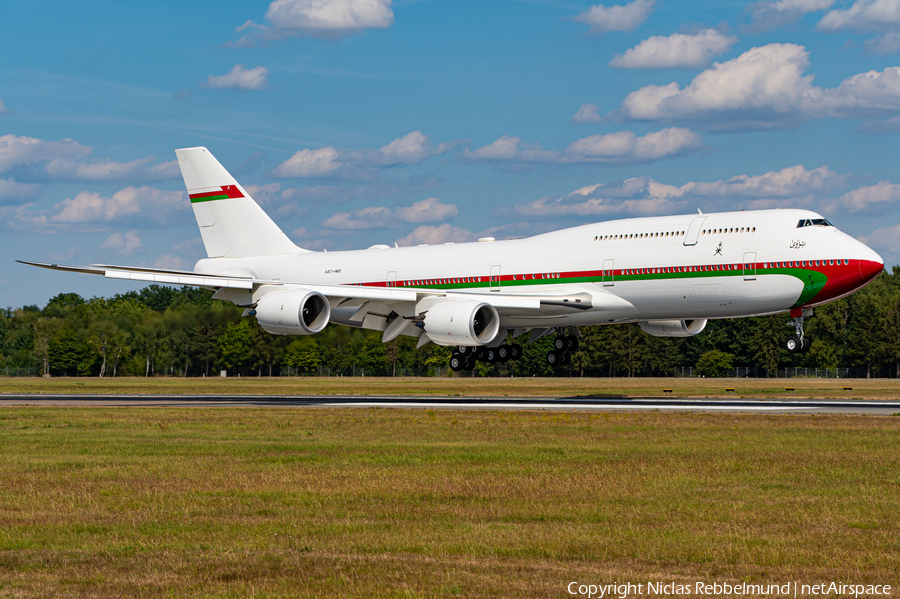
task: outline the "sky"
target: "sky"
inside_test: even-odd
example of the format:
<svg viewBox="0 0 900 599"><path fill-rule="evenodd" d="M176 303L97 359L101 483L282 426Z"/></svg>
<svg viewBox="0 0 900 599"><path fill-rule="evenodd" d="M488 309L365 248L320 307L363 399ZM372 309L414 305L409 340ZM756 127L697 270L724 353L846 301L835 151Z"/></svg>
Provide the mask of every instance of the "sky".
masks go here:
<svg viewBox="0 0 900 599"><path fill-rule="evenodd" d="M14 263L16 259L75 265L116 264L190 270L205 255L173 149L205 145L299 246L311 250L361 249L376 244L405 245L523 237L556 229L618 218L779 207L812 209L880 252L889 266L900 262L900 65L900 0L765 0L758 2L647 0L599 4L577 0L316 0L151 2L4 0L0 83L0 306L43 305L58 292L108 297L139 286L87 275L49 272Z"/></svg>

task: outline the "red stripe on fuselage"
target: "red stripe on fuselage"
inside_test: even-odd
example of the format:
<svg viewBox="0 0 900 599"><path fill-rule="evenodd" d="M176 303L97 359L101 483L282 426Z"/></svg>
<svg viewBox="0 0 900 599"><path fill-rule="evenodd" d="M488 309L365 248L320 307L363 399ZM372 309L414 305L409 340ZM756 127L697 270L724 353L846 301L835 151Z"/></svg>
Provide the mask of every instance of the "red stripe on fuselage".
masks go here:
<svg viewBox="0 0 900 599"><path fill-rule="evenodd" d="M814 261L807 260L805 265L800 261L757 262L749 264L749 269L755 270L756 276L773 275L775 270L814 271L826 275L827 281L822 290L804 305L818 305L841 298L866 285L882 271L883 265L875 261L849 260L849 264L843 264L843 260L836 260L839 264L817 266ZM656 280L664 280L668 274L677 279L693 273L720 273L724 276L743 276L744 263L688 265L613 269L613 281L621 277L655 275L663 275ZM429 288L447 285L482 286L489 284L492 277L484 275L461 277L431 277L427 279L401 280L394 282L376 281L353 284L359 286ZM553 273L530 273L500 276L500 282L541 281L550 284L566 284L566 279L579 278L592 278L599 284L603 277L603 270L590 270ZM454 282L454 278L471 280ZM425 283L415 283L420 280L429 281Z"/></svg>

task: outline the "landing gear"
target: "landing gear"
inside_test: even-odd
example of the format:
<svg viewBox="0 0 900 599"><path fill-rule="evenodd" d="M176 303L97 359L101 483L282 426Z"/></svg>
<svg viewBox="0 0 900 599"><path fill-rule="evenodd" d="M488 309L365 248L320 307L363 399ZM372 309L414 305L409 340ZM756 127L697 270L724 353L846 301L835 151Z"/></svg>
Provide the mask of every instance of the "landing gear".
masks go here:
<svg viewBox="0 0 900 599"><path fill-rule="evenodd" d="M810 349L811 343L811 339L804 334L803 326L805 317L813 315L812 308L803 308L791 310L792 319L788 325L795 327L795 334L790 336L785 343L785 347L789 353L799 353L806 352Z"/></svg>
<svg viewBox="0 0 900 599"><path fill-rule="evenodd" d="M571 353L577 350L579 346L578 335L573 335L565 334L566 329L557 329L557 336L553 342L554 349L546 355L546 360L549 366L565 366L571 364Z"/></svg>
<svg viewBox="0 0 900 599"><path fill-rule="evenodd" d="M450 361L450 366L452 370L457 371L464 370L469 371L473 370L477 362L483 362L491 364L500 363L504 363L510 360L519 360L523 354L521 346L516 344L508 345L504 344L494 348L482 346L475 347L459 346L453 351Z"/></svg>

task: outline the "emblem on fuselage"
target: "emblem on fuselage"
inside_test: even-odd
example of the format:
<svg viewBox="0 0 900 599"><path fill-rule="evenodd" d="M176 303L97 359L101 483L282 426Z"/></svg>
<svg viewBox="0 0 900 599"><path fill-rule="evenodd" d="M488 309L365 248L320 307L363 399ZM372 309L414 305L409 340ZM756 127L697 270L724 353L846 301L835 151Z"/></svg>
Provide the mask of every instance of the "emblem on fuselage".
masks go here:
<svg viewBox="0 0 900 599"><path fill-rule="evenodd" d="M715 250L714 256L718 255L722 255L723 243L719 242Z"/></svg>
<svg viewBox="0 0 900 599"><path fill-rule="evenodd" d="M791 250L792 249L797 249L801 248L805 246L805 241L801 240L793 240L790 245Z"/></svg>

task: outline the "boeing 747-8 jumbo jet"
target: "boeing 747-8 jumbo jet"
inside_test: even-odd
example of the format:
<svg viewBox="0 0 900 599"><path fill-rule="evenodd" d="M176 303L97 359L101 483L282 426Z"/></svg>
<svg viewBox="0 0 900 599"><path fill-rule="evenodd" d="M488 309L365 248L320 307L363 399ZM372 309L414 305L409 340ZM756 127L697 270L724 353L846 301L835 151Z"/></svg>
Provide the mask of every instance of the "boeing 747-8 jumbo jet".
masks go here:
<svg viewBox="0 0 900 599"><path fill-rule="evenodd" d="M804 210L767 210L626 219L581 226L521 239L407 247L373 246L365 250L314 252L298 248L208 151L199 147L175 150L208 257L197 262L193 272L104 265L81 267L25 262L43 268L103 275L108 278L202 287L215 290L214 298L234 302L271 334L307 335L319 332L330 322L382 331L385 343L403 334L419 338L418 347L430 343L456 347L450 365L456 370L473 368L476 360L501 361L518 358L522 348L507 341L530 331L530 341L555 331L554 350L546 356L550 364L565 364L577 343L577 326L636 322L649 335L683 337L700 334L709 319L756 316L790 311L795 332L785 342L790 353L809 349L802 323L815 306L839 299L865 286L883 270L883 260L875 251L840 231L819 214Z"/></svg>

